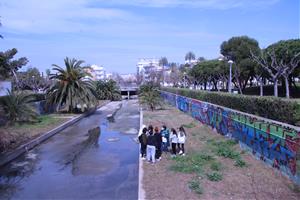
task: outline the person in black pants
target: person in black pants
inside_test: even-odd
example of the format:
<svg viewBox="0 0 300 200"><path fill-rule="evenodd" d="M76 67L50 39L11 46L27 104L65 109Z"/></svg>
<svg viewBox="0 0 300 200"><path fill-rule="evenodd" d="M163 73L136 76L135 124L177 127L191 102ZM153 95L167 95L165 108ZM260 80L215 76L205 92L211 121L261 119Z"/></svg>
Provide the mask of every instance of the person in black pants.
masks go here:
<svg viewBox="0 0 300 200"><path fill-rule="evenodd" d="M157 161L158 159L158 162L161 158L162 150L161 152L162 138L161 132L160 132L158 127L155 127L154 132L155 130L155 135L154 133L156 140L156 150L155 157Z"/></svg>
<svg viewBox="0 0 300 200"><path fill-rule="evenodd" d="M141 156L144 160L146 158L146 154L147 142L147 137L146 132L147 134L147 128L143 128L142 133L138 138L141 145Z"/></svg>
<svg viewBox="0 0 300 200"><path fill-rule="evenodd" d="M173 127L171 130L170 139L172 150L172 157L176 156L177 151L176 146L178 142L178 136L176 131Z"/></svg>

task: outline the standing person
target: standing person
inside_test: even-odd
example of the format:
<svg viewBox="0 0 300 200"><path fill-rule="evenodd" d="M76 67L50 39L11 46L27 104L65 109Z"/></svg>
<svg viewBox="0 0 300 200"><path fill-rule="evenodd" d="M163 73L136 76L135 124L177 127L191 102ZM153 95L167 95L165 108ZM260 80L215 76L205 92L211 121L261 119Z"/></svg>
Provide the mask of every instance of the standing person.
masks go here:
<svg viewBox="0 0 300 200"><path fill-rule="evenodd" d="M153 127L151 126L152 127L152 131L151 131L148 129L149 136L148 134L147 139L147 153L146 151L147 160L150 162L155 163L155 159L156 143L156 139L153 133Z"/></svg>
<svg viewBox="0 0 300 200"><path fill-rule="evenodd" d="M182 125L179 129L178 140L178 147L180 151L179 152L180 155L185 156L185 151L184 146L186 139L186 133Z"/></svg>
<svg viewBox="0 0 300 200"><path fill-rule="evenodd" d="M148 128L148 135L149 135L151 131L152 135L154 133L153 130L154 130L152 125L149 125Z"/></svg>
<svg viewBox="0 0 300 200"><path fill-rule="evenodd" d="M167 125L163 125L161 132L162 138L162 150L166 152L167 152L170 145L169 136L169 131L166 126Z"/></svg>
<svg viewBox="0 0 300 200"><path fill-rule="evenodd" d="M160 132L158 127L155 127L154 132L155 130L155 134L154 135L156 139L156 150L155 157L157 161L158 159L158 162L161 158L162 150L161 152L162 144L162 136Z"/></svg>
<svg viewBox="0 0 300 200"><path fill-rule="evenodd" d="M170 139L172 150L172 157L176 156L176 146L178 142L178 136L176 131L173 127L171 130Z"/></svg>
<svg viewBox="0 0 300 200"><path fill-rule="evenodd" d="M143 160L146 159L146 155L147 141L147 134L146 136L147 132L147 128L145 126L142 130L142 133L138 138L141 145L141 156Z"/></svg>

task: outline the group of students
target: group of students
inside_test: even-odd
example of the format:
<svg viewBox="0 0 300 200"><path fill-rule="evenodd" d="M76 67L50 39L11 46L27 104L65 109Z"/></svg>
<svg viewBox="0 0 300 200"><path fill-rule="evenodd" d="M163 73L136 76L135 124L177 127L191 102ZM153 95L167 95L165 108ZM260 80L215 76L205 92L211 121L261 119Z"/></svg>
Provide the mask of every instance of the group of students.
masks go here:
<svg viewBox="0 0 300 200"><path fill-rule="evenodd" d="M146 159L150 162L154 163L157 161L161 160L162 151L163 152L169 152L170 145L171 147L171 153L172 157L176 156L177 152L180 155L185 156L185 150L184 146L186 139L186 133L183 127L182 126L178 128L178 132L173 128L172 127L170 132L164 124L161 129L160 131L158 127L153 128L153 126L149 124L148 128L145 126L143 127L141 132L138 138L141 145L141 155L142 159Z"/></svg>

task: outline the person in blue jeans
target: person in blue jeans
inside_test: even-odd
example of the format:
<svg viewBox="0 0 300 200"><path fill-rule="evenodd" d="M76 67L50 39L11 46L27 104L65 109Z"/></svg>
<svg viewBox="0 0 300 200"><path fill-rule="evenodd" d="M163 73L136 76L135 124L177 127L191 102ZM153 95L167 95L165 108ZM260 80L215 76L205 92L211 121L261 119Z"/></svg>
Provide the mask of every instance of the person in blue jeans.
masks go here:
<svg viewBox="0 0 300 200"><path fill-rule="evenodd" d="M167 152L168 152L168 149L170 145L169 135L169 131L166 126L167 125L163 125L161 132L162 138L162 151Z"/></svg>

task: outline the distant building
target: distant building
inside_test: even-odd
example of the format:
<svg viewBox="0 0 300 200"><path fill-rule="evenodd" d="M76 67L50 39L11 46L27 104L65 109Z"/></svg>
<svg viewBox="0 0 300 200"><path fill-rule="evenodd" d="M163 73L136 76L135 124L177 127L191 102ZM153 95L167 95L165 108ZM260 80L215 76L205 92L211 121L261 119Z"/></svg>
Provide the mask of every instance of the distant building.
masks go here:
<svg viewBox="0 0 300 200"><path fill-rule="evenodd" d="M106 72L104 68L105 67L100 66L93 64L95 65L91 65L91 67L87 69L87 72L90 73L92 77L90 78L93 80L105 80L106 78Z"/></svg>
<svg viewBox="0 0 300 200"><path fill-rule="evenodd" d="M191 67L195 65L200 61L196 59L193 60L185 60L185 64L190 66Z"/></svg>
<svg viewBox="0 0 300 200"><path fill-rule="evenodd" d="M143 82L147 81L146 82L150 80L150 74L153 73L161 72L163 71L163 67L159 65L159 59L153 58L143 58L139 60L137 64L137 76L142 77L143 81L142 79Z"/></svg>

